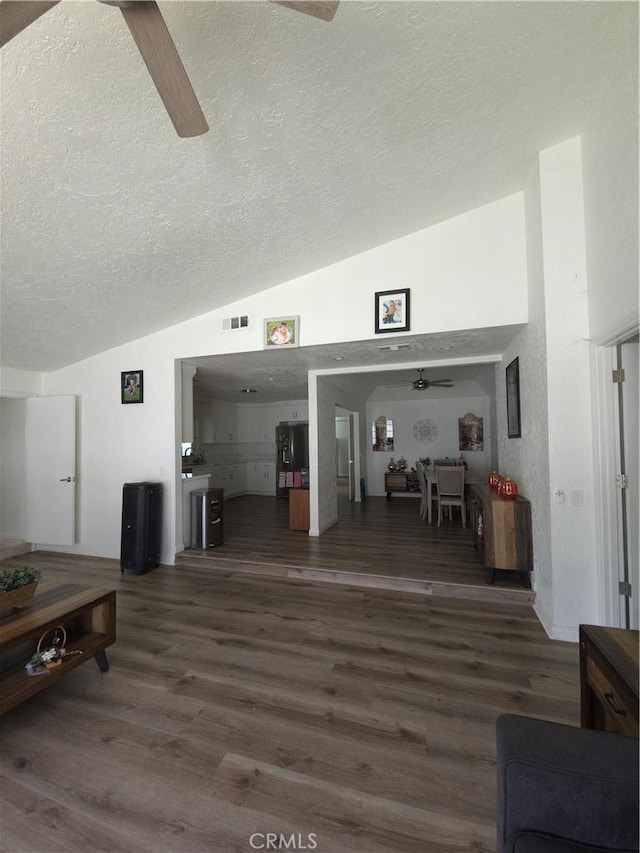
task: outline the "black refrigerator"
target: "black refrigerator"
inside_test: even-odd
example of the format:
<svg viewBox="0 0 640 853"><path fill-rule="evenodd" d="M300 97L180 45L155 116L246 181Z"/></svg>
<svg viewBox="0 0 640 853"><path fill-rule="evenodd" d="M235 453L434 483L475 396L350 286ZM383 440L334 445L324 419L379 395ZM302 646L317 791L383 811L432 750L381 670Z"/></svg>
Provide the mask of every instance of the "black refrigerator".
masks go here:
<svg viewBox="0 0 640 853"><path fill-rule="evenodd" d="M294 424L280 423L276 428L276 496L281 497L286 497L290 488L308 487L309 449L309 427L308 422Z"/></svg>

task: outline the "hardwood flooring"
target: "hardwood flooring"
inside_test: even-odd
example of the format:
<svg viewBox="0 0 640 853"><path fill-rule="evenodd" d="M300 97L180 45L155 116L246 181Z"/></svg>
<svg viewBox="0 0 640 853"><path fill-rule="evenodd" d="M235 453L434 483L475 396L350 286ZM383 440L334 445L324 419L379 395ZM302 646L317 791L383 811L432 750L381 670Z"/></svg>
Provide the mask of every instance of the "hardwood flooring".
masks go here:
<svg viewBox="0 0 640 853"><path fill-rule="evenodd" d="M243 571L312 580L380 587L422 594L478 598L486 600L531 603L535 596L514 573L500 573L494 585L487 585L487 574L474 547L471 530L462 528L459 520L431 526L418 517L418 499L373 497L360 504L339 496L339 522L319 537L309 537L306 532L288 529L288 500L244 495L224 503L224 543L207 551L188 549L177 556L179 566L194 565L197 560L206 560L212 569Z"/></svg>
<svg viewBox="0 0 640 853"><path fill-rule="evenodd" d="M229 573L211 573L206 563L182 567L160 567L144 575L120 574L118 561L36 552L29 558L48 578L117 589L117 640L108 651L111 668L105 675L87 663L0 718L2 761L1 849L6 853L95 853L250 853L271 831L319 853L489 853L495 849L495 720L500 712L511 711L579 724L578 646L549 640L530 607L420 596Z"/></svg>

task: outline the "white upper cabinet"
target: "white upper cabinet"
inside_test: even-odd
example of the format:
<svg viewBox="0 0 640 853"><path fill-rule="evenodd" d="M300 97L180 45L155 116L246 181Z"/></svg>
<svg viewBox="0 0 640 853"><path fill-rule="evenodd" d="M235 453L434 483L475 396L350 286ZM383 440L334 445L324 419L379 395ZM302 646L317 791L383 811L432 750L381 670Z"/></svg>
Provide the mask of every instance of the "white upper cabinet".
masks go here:
<svg viewBox="0 0 640 853"><path fill-rule="evenodd" d="M255 443L275 442L275 428L277 424L277 409L276 405L252 406L251 433L251 441Z"/></svg>
<svg viewBox="0 0 640 853"><path fill-rule="evenodd" d="M237 423L236 406L228 403L197 402L194 407L196 444L201 448L204 444L237 442Z"/></svg>
<svg viewBox="0 0 640 853"><path fill-rule="evenodd" d="M251 442L252 428L252 414L254 407L249 405L239 405L237 408L237 441L240 443L247 443Z"/></svg>
<svg viewBox="0 0 640 853"><path fill-rule="evenodd" d="M307 400L284 402L278 404L278 422L308 421L308 413L309 409Z"/></svg>
<svg viewBox="0 0 640 853"><path fill-rule="evenodd" d="M218 443L229 443L237 441L237 408L234 404L226 403L212 403L213 437L213 442Z"/></svg>

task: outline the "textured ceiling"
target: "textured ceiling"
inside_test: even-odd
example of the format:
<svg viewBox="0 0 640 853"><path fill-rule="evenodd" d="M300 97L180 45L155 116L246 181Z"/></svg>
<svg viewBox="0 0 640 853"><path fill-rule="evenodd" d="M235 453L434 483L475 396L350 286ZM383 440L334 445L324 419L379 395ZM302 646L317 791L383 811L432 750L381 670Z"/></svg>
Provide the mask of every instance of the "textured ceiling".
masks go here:
<svg viewBox="0 0 640 853"><path fill-rule="evenodd" d="M166 2L160 4L211 128L207 135L187 140L177 138L118 9L96 2L63 2L7 44L0 53L2 77L2 361L5 366L51 370L189 318L519 190L538 150L579 132L633 4L610 2L343 2L330 25L268 2Z"/></svg>
<svg viewBox="0 0 640 853"><path fill-rule="evenodd" d="M388 399L414 395L409 383L418 376L414 368L426 365L424 377L432 379L450 378L459 383L464 380L476 382L488 395L494 392L493 364L472 363L458 366L450 364L452 358L472 361L502 353L522 326L506 326L450 333L405 336L391 343L377 339L324 346L303 347L298 349L252 352L188 359L189 363L197 367L194 383L194 399L200 401L220 401L262 403L284 400L306 399L308 395L308 370L348 371L352 368L363 368L366 372L358 373L358 388L367 398L378 388L407 381L407 389L385 389L383 398ZM420 393L424 398L447 395L447 390L432 388ZM334 384L340 384L341 376L337 374L330 378ZM245 394L241 389L248 387L257 393Z"/></svg>

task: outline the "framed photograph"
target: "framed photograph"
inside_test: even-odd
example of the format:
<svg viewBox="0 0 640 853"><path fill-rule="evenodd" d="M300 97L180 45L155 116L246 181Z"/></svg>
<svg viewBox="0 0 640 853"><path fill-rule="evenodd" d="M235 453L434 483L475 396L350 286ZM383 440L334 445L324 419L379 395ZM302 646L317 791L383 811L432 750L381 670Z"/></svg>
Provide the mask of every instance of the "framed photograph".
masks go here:
<svg viewBox="0 0 640 853"><path fill-rule="evenodd" d="M400 290L392 290L375 293L375 333L386 333L410 330L410 290L405 288Z"/></svg>
<svg viewBox="0 0 640 853"><path fill-rule="evenodd" d="M473 412L468 412L462 417L458 419L459 437L459 451L484 451L483 425L483 417L477 416Z"/></svg>
<svg viewBox="0 0 640 853"><path fill-rule="evenodd" d="M506 367L506 398L507 410L508 438L517 438L521 437L520 385L519 380L519 358L517 357Z"/></svg>
<svg viewBox="0 0 640 853"><path fill-rule="evenodd" d="M299 316L281 316L277 318L265 319L264 324L263 347L266 349L281 349L299 346Z"/></svg>
<svg viewBox="0 0 640 853"><path fill-rule="evenodd" d="M137 370L135 371L127 371L121 372L121 400L122 404L139 403L143 402L143 370Z"/></svg>

